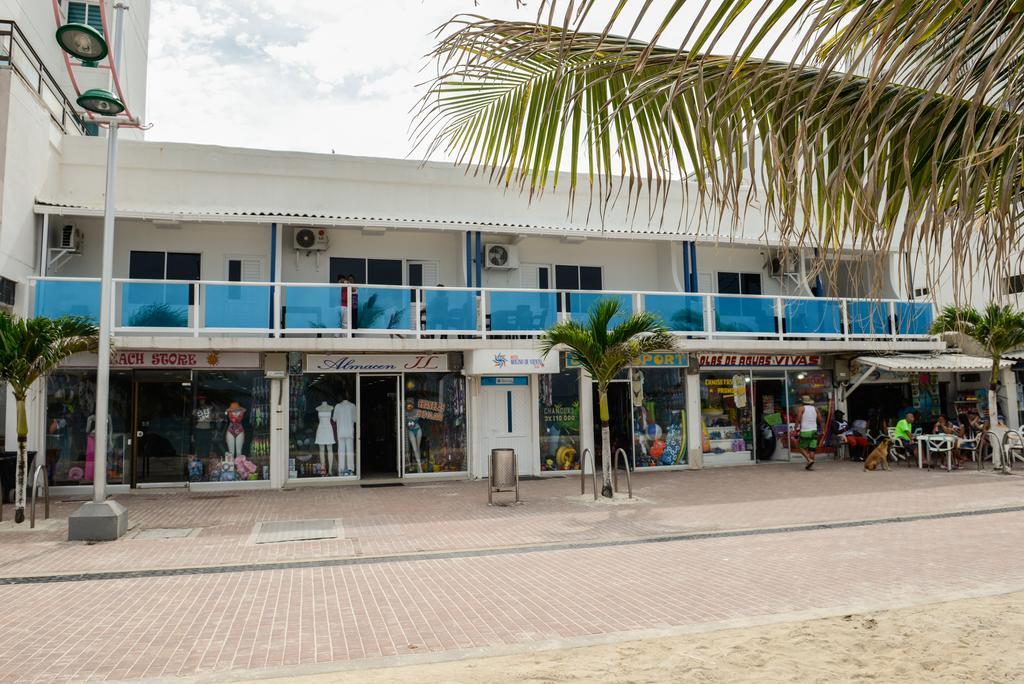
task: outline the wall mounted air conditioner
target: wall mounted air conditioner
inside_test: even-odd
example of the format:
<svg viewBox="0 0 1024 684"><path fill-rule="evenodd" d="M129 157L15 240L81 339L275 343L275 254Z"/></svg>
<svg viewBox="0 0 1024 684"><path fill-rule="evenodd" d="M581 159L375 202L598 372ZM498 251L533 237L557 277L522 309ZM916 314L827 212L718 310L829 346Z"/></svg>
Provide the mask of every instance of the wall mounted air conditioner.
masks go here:
<svg viewBox="0 0 1024 684"><path fill-rule="evenodd" d="M293 237L293 245L295 250L300 251L322 251L328 248L329 241L327 231L321 228L296 228Z"/></svg>
<svg viewBox="0 0 1024 684"><path fill-rule="evenodd" d="M484 267L488 269L501 270L513 270L519 267L518 251L516 246L503 244L486 244L484 247Z"/></svg>
<svg viewBox="0 0 1024 684"><path fill-rule="evenodd" d="M58 236L58 249L76 252L80 251L83 240L83 233L72 224L68 224L63 226Z"/></svg>
<svg viewBox="0 0 1024 684"><path fill-rule="evenodd" d="M782 252L770 252L767 254L768 260L765 268L769 273L771 277L779 278L798 273L797 255L794 253L788 253L784 255Z"/></svg>

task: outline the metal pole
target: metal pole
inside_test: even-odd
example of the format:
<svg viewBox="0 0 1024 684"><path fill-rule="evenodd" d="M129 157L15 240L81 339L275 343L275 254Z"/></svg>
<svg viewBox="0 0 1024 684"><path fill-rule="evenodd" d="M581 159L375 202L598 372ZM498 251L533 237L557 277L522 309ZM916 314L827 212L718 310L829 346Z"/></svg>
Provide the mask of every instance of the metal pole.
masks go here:
<svg viewBox="0 0 1024 684"><path fill-rule="evenodd" d="M100 503L106 501L106 494L109 406L110 337L111 333L113 259L115 220L115 202L118 126L117 122L110 122L108 132L101 275L95 421L95 445L93 495L93 502ZM115 4L115 32L113 48L115 67L120 69L124 4L119 2Z"/></svg>

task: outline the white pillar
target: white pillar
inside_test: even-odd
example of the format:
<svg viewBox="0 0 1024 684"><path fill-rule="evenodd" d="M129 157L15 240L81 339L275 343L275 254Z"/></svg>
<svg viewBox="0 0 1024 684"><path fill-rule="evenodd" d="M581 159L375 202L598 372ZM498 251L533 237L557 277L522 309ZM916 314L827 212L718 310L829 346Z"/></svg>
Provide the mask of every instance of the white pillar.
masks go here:
<svg viewBox="0 0 1024 684"><path fill-rule="evenodd" d="M1002 371L1002 379L1005 396L1006 425L1012 429L1019 429L1020 425L1019 414L1019 400L1015 376L1015 372L1011 369L1006 369Z"/></svg>
<svg viewBox="0 0 1024 684"><path fill-rule="evenodd" d="M696 373L687 373L685 377L686 381L685 397L687 409L687 446L688 462L691 469L701 469L703 465L703 454L702 423L700 409L701 402L700 395L700 376Z"/></svg>
<svg viewBox="0 0 1024 684"><path fill-rule="evenodd" d="M272 488L279 489L285 485L288 477L289 441L289 403L283 399L288 396L288 388L289 378L280 379L271 379L269 383L271 408L270 415L270 483Z"/></svg>

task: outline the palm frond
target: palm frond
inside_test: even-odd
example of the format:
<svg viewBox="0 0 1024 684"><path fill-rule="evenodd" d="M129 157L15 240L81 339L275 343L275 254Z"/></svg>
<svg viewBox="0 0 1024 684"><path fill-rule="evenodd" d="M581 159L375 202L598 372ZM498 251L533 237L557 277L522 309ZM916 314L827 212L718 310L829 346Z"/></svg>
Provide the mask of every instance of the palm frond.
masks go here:
<svg viewBox="0 0 1024 684"><path fill-rule="evenodd" d="M57 366L69 356L75 353L94 350L98 347L97 327L86 318L66 317L51 319L43 317L24 319L5 313L0 313L0 380L7 383L16 397L23 399L34 381Z"/></svg>

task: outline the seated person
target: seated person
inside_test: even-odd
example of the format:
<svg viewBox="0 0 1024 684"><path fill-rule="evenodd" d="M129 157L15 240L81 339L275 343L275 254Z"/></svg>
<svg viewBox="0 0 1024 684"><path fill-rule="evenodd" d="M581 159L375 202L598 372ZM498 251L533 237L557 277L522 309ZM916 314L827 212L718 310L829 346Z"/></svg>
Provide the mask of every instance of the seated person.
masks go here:
<svg viewBox="0 0 1024 684"><path fill-rule="evenodd" d="M944 414L940 414L933 428L933 434L950 435L956 439L955 445L952 451L952 456L955 461L955 467L960 467L961 459L959 445L959 439L962 435L963 429L956 421L950 419ZM930 458L929 467L933 465Z"/></svg>
<svg viewBox="0 0 1024 684"><path fill-rule="evenodd" d="M916 458L917 452L917 445L914 438L913 427L915 416L913 412L908 411L903 419L897 422L894 431L894 438L902 442L908 455Z"/></svg>
<svg viewBox="0 0 1024 684"><path fill-rule="evenodd" d="M962 414L959 419L960 429L959 437L957 445L958 465L962 465L968 458L964 452L972 452L979 448L979 437L984 434L985 424L978 415L972 415Z"/></svg>
<svg viewBox="0 0 1024 684"><path fill-rule="evenodd" d="M852 430L849 423L846 419L844 412L840 410L836 410L834 415L833 432L837 440L844 440L850 447L850 458L856 460L863 460L864 456L864 451L869 443L866 435L862 433L866 430L866 420L855 421L854 425L861 423L861 432L858 433L855 426Z"/></svg>

